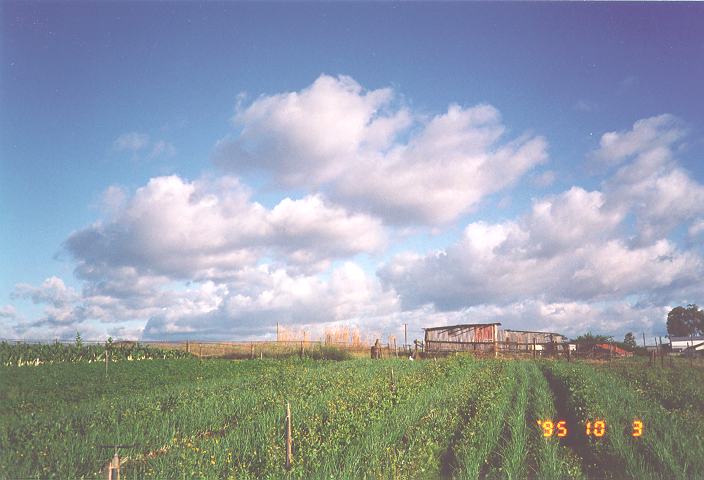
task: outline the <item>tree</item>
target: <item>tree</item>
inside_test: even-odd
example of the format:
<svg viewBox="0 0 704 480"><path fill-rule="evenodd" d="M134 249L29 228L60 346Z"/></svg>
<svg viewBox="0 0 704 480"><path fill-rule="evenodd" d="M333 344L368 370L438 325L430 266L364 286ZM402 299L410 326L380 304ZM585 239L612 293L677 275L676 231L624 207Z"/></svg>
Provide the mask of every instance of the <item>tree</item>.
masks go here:
<svg viewBox="0 0 704 480"><path fill-rule="evenodd" d="M636 340L634 334L631 332L629 332L625 335L623 343L626 348L630 350L632 350L636 348L637 344L636 345Z"/></svg>
<svg viewBox="0 0 704 480"><path fill-rule="evenodd" d="M682 336L699 335L704 333L704 311L700 310L696 304L689 304L686 308L679 306L674 308L668 313L667 322L667 331L670 336Z"/></svg>

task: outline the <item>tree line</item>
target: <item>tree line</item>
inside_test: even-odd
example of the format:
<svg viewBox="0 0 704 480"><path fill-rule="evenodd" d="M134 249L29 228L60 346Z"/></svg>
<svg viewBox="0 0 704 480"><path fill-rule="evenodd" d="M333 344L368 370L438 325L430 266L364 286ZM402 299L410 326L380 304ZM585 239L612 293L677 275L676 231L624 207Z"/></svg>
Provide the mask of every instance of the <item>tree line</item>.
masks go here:
<svg viewBox="0 0 704 480"><path fill-rule="evenodd" d="M685 307L681 306L674 307L668 314L666 326L669 337L684 337L704 335L704 310L700 309L696 304L690 304ZM589 332L575 338L574 341L579 344L582 348L588 349L598 344L610 343L630 351L644 350L637 345L637 340L633 332L627 332L622 342L615 341L612 336L600 335L595 335Z"/></svg>

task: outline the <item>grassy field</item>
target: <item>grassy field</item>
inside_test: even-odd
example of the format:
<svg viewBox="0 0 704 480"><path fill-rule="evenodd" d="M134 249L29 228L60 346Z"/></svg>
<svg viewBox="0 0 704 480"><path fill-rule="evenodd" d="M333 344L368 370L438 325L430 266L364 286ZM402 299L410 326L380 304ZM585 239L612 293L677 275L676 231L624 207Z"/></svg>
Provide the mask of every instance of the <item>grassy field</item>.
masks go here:
<svg viewBox="0 0 704 480"><path fill-rule="evenodd" d="M247 360L243 361L175 359L114 362L107 378L102 363L53 364L0 367L0 478L97 478L114 451L103 445L132 445L121 450L123 478L382 478L403 479L448 478L700 478L704 470L703 369L683 363L671 368L647 368L643 362L612 363L608 366L557 361L477 360L467 356L434 361L382 360ZM293 420L293 466L285 470L285 405L290 402ZM567 435L561 438L537 420L566 421ZM585 434L587 422L606 422L603 436ZM643 421L643 435L633 438L633 420Z"/></svg>

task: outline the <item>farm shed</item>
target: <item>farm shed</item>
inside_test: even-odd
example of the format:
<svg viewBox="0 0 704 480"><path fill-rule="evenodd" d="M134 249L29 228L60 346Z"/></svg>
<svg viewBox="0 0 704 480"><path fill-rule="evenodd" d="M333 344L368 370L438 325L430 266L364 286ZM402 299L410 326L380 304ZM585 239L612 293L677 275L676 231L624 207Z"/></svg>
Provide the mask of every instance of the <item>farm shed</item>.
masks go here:
<svg viewBox="0 0 704 480"><path fill-rule="evenodd" d="M492 351L499 338L499 329L500 323L487 323L485 324L467 324L428 328L425 329L425 350L438 352L445 351Z"/></svg>
<svg viewBox="0 0 704 480"><path fill-rule="evenodd" d="M499 328L501 323L466 324L425 328L425 352L480 351L526 352L538 351L557 352L561 351L574 350L564 335L552 332L546 332L503 329Z"/></svg>
<svg viewBox="0 0 704 480"><path fill-rule="evenodd" d="M696 351L704 350L704 336L684 336L680 337L676 336L671 336L669 339L672 352L680 352L693 346Z"/></svg>
<svg viewBox="0 0 704 480"><path fill-rule="evenodd" d="M499 331L499 340L502 344L502 349L509 351L532 351L535 344L535 350L549 350L552 348L558 348L567 343L567 337L558 333L504 329Z"/></svg>

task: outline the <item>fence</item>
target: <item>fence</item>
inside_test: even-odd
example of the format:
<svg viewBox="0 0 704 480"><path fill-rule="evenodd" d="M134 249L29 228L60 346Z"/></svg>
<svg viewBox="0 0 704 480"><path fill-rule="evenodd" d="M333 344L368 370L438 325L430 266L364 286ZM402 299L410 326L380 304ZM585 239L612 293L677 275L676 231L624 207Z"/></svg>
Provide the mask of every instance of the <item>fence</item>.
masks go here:
<svg viewBox="0 0 704 480"><path fill-rule="evenodd" d="M306 356L320 356L333 355L335 349L347 352L355 356L368 355L369 347L365 345L339 342L330 342L310 340L300 341L293 340L281 341L242 341L220 342L189 340L180 342L164 341L145 341L140 343L159 348L181 350L200 358L219 358L238 359L261 358L279 358L297 355Z"/></svg>
<svg viewBox="0 0 704 480"><path fill-rule="evenodd" d="M147 341L120 340L112 342L111 349L128 348L136 344L167 350L183 351L199 358L249 359L260 358L282 358L294 356L335 359L339 352L360 358L373 358L442 357L458 353L470 354L483 357L528 358L551 358L607 360L622 358L621 354L604 345L597 349L583 350L579 345L575 351L574 344L561 342L535 343L508 342L504 341L462 342L440 340L418 341L411 345L397 345L392 336L386 344L371 345L363 342L338 342L326 340L218 341L193 340L173 341ZM50 344L57 343L75 345L75 341L67 340L36 340L0 339L3 342L22 344ZM654 354L655 358L687 356L658 349ZM84 346L93 345L105 346L105 341L81 341ZM692 356L692 362L704 359Z"/></svg>
<svg viewBox="0 0 704 480"><path fill-rule="evenodd" d="M167 340L116 340L111 343L111 349L127 348L136 344L167 350L176 350L186 352L200 358L219 358L238 359L261 358L282 358L296 355L323 358L333 357L336 352L342 351L356 357L368 357L370 346L365 343L354 342L334 342L323 340L291 340L269 341L263 340L241 341ZM36 344L50 345L56 343L67 345L75 345L76 341L64 340L0 339L0 341L12 344ZM82 340L81 344L85 346L93 345L104 346L105 342L90 340ZM393 344L383 346L384 356L388 356L393 350Z"/></svg>

